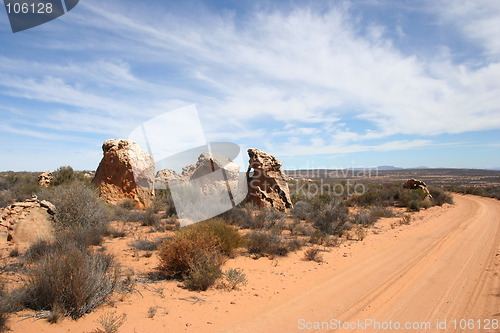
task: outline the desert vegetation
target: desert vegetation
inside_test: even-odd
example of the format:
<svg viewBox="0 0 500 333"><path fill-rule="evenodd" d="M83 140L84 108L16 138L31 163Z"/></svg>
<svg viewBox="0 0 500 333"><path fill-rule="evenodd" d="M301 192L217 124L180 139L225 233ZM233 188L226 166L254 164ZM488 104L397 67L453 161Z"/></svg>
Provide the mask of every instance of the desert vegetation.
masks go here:
<svg viewBox="0 0 500 333"><path fill-rule="evenodd" d="M78 319L125 290L133 292L135 283L141 279L147 283L163 280L181 281L183 288L192 291L204 291L210 288L219 287L228 291L235 291L246 285L249 279L243 270L236 268L224 269L225 263L239 256L247 256L253 259L267 257L271 259L299 251L302 260L323 263L323 253L346 242L363 241L370 234L369 230L382 218L396 218L394 225L410 224L412 211L452 202L451 196L440 187L430 187L431 201L421 191L401 189L401 183L367 184L362 194L346 196L327 191L312 195L299 195L292 193L294 208L285 213L271 208L259 207L247 201L212 219L180 228L169 189L159 191L150 207L144 210L137 209L133 200L124 200L120 205L112 206L100 199L97 190L83 174L66 165L54 172L54 184L47 188L39 186L35 173L0 173L0 202L2 206L37 195L39 199L49 201L57 207L54 240L43 240L35 242L25 249L11 248L8 255L12 263L1 268L0 273L9 270L23 277L14 287L5 289L5 284L0 284L0 331L7 328L9 313L29 308L52 323L66 317ZM152 257L158 265L149 269L149 275L137 276L117 262L115 254L106 250L105 243L114 239L125 244L123 248L131 250L133 261ZM99 322L105 331L120 327L126 317L108 315ZM148 317L153 319L159 308L151 305Z"/></svg>

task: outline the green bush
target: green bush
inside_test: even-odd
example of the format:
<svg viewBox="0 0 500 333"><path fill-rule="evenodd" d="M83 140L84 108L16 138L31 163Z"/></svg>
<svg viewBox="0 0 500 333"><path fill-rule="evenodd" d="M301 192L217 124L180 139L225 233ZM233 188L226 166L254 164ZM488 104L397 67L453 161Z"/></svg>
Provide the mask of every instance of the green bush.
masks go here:
<svg viewBox="0 0 500 333"><path fill-rule="evenodd" d="M28 274L27 282L24 288L24 305L36 311L47 310L58 312L76 319L91 311L103 302L115 289L118 279L118 272L111 256L92 252L77 246L72 243L67 244L60 244L41 257L32 268Z"/></svg>
<svg viewBox="0 0 500 333"><path fill-rule="evenodd" d="M56 186L62 185L63 184L68 183L76 179L76 175L72 167L70 166L62 166L52 173L53 177L54 177L52 183L51 181L51 185Z"/></svg>
<svg viewBox="0 0 500 333"><path fill-rule="evenodd" d="M429 189L432 197L432 202L434 205L441 206L446 203L451 204L453 204L453 200L452 196L445 192L441 189L436 187L432 187Z"/></svg>
<svg viewBox="0 0 500 333"><path fill-rule="evenodd" d="M408 202L408 206L407 206L410 211L414 211L416 212L420 211L421 205L421 201L417 200L410 200L412 201Z"/></svg>
<svg viewBox="0 0 500 333"><path fill-rule="evenodd" d="M229 225L220 219L211 219L206 221L200 222L187 227L188 229L197 230L201 232L207 232L213 234L223 254L230 256L233 254L234 250L240 247L244 246L244 238L239 234L238 230L234 227Z"/></svg>

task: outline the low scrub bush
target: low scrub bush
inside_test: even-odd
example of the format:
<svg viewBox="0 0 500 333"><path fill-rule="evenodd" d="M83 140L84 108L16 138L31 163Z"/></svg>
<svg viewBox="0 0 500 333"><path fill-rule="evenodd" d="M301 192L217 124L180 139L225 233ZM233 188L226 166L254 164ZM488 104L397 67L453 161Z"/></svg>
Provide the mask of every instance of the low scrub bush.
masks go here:
<svg viewBox="0 0 500 333"><path fill-rule="evenodd" d="M7 299L8 299L7 293L5 292L3 283L0 280L0 332L4 332L4 331L8 330L7 321L9 312L8 309Z"/></svg>
<svg viewBox="0 0 500 333"><path fill-rule="evenodd" d="M221 214L217 217L225 221L229 224L238 226L242 228L251 228L253 225L253 217L249 209L245 208L246 207L237 206Z"/></svg>
<svg viewBox="0 0 500 333"><path fill-rule="evenodd" d="M294 207L291 212L292 212L292 215L301 220L307 220L313 210L311 205L309 202L301 200L295 203Z"/></svg>
<svg viewBox="0 0 500 333"><path fill-rule="evenodd" d="M66 316L76 319L91 311L103 302L113 291L117 285L118 271L111 256L98 253L94 253L70 243L55 246L38 260L29 273L24 288L24 305L34 310L47 310L61 312Z"/></svg>
<svg viewBox="0 0 500 333"><path fill-rule="evenodd" d="M41 198L45 199L53 203L56 207L56 225L58 233L63 237L80 241L86 245L99 245L106 233L108 224L110 220L110 215L108 210L103 201L101 201L96 190L92 188L80 181L74 181L54 188L45 189L40 193Z"/></svg>
<svg viewBox="0 0 500 333"><path fill-rule="evenodd" d="M192 290L205 291L217 281L222 275L221 266L224 261L223 255L219 252L207 251L199 251L194 254L194 256L189 259L189 270L184 276L184 284L188 289Z"/></svg>
<svg viewBox="0 0 500 333"><path fill-rule="evenodd" d="M155 198L152 205L152 209L156 212L163 211L165 212L165 217L167 218L176 215L175 205L169 188L162 190L155 190Z"/></svg>
<svg viewBox="0 0 500 333"><path fill-rule="evenodd" d="M475 195L480 196L495 198L500 200L500 186L446 186L446 190L458 193Z"/></svg>
<svg viewBox="0 0 500 333"><path fill-rule="evenodd" d="M216 265L220 268L224 260L221 255L222 251L220 246L220 242L213 233L204 228L196 228L184 227L173 237L164 241L160 246L158 252L160 260L160 264L159 268L163 275L170 278L188 279L191 274L196 274L206 268L203 263L197 264L194 259L207 260L210 256L217 259Z"/></svg>
<svg viewBox="0 0 500 333"><path fill-rule="evenodd" d="M52 173L54 178L53 177L52 185L54 186L58 186L66 183L66 184L76 179L76 174L71 166L62 166Z"/></svg>
<svg viewBox="0 0 500 333"><path fill-rule="evenodd" d="M401 218L400 223L402 225L408 225L412 222L411 221L412 218L410 214L406 214Z"/></svg>
<svg viewBox="0 0 500 333"><path fill-rule="evenodd" d="M154 209L150 208L149 210L148 208L143 216L143 218L141 221L141 225L144 226L158 226L161 222L161 217L156 213Z"/></svg>
<svg viewBox="0 0 500 333"><path fill-rule="evenodd" d="M266 254L269 255L275 255L284 256L288 254L291 250L295 250L297 247L293 244L289 244L284 240L280 234L263 231L253 231L246 235L247 241L247 247L249 252L253 254L257 254L262 255Z"/></svg>
<svg viewBox="0 0 500 333"><path fill-rule="evenodd" d="M54 244L45 240L39 240L29 246L24 255L25 260L28 262L33 262L37 261L52 250L54 248Z"/></svg>
<svg viewBox="0 0 500 333"><path fill-rule="evenodd" d="M417 200L412 200L407 203L408 210L417 212L420 211L421 205L421 201Z"/></svg>
<svg viewBox="0 0 500 333"><path fill-rule="evenodd" d="M358 241L363 241L367 234L367 232L364 226L360 225L354 229L354 233L356 236Z"/></svg>
<svg viewBox="0 0 500 333"><path fill-rule="evenodd" d="M308 248L304 253L304 260L311 261L313 261L319 263L323 261L323 257L318 248Z"/></svg>
<svg viewBox="0 0 500 333"><path fill-rule="evenodd" d="M309 216L310 221L313 222L314 227L320 231L326 234L331 235L341 234L345 228L345 224L348 219L348 208L340 201L332 201L327 204L323 206L319 209L314 211L314 213Z"/></svg>
<svg viewBox="0 0 500 333"><path fill-rule="evenodd" d="M434 205L441 206L446 203L451 204L453 204L453 200L452 196L445 192L441 189L436 187L429 188L429 189L432 196L432 202Z"/></svg>
<svg viewBox="0 0 500 333"><path fill-rule="evenodd" d="M158 247L160 243L161 242L156 241L152 241L139 239L131 243L130 246L138 250L145 251L155 251Z"/></svg>
<svg viewBox="0 0 500 333"><path fill-rule="evenodd" d="M2 208L6 207L14 202L15 200L12 195L10 191L6 190L0 190L0 208Z"/></svg>
<svg viewBox="0 0 500 333"><path fill-rule="evenodd" d="M236 248L244 246L245 242L244 238L239 234L238 230L234 227L229 225L220 219L211 219L206 221L192 225L187 228L203 231L210 233L214 235L222 252L226 255L231 256Z"/></svg>
<svg viewBox="0 0 500 333"><path fill-rule="evenodd" d="M361 225L366 226L372 225L376 222L378 218L369 210L362 210L360 211L352 217L352 223Z"/></svg>
<svg viewBox="0 0 500 333"><path fill-rule="evenodd" d="M224 284L228 290L235 290L239 289L240 286L248 284L247 283L247 279L246 275L241 269L233 268L232 268L223 273L225 279Z"/></svg>

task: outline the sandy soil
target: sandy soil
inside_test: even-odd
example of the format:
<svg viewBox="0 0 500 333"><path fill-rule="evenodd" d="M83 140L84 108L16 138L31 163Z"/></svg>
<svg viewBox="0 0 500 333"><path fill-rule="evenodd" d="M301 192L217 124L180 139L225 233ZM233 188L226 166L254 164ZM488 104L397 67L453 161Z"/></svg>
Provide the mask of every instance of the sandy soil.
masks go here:
<svg viewBox="0 0 500 333"><path fill-rule="evenodd" d="M456 206L433 207L415 214L410 225L399 225L398 218L386 219L379 223L362 242L346 242L338 248L324 249L323 255L325 262L320 264L302 260L303 250L278 259L240 257L227 261L226 268L240 268L247 274L248 284L239 290L230 291L213 289L203 292L191 292L181 288L174 281L138 282L135 293L120 296L77 321L65 319L56 324L49 324L45 320L21 319L27 312L12 316L9 324L13 332L89 332L100 327L97 319L107 312L126 313L128 318L118 332L331 332L338 320L351 323L353 329L336 330L340 332L389 332L388 325L423 322L424 327L397 332L500 332L500 329L480 329L492 319L500 320L500 201L493 199L455 195ZM122 264L132 268L138 276L148 273L157 263L157 257L145 258L127 245L131 239L111 239L105 245L107 251L115 253ZM472 329L460 330L460 319L475 319ZM147 316L151 307L158 307L154 317ZM370 326L356 326L366 324L366 319L376 321ZM426 322L430 323L431 329L425 328ZM446 319L446 329L441 329ZM152 239L158 235L150 234Z"/></svg>

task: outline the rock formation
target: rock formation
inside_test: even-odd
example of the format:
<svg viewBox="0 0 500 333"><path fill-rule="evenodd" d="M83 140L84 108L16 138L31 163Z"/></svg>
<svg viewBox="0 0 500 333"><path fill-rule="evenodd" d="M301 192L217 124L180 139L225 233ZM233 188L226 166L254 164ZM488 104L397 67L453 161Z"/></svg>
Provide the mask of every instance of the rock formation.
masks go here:
<svg viewBox="0 0 500 333"><path fill-rule="evenodd" d="M239 175L239 165L235 164L230 158L216 154L207 152L200 154L196 163L196 164L185 166L182 170L182 175L173 170L169 169L164 169L157 172L155 183L155 188L162 188L163 184L173 183L178 183L184 181L194 180L212 173L223 168L228 181L234 181L238 179Z"/></svg>
<svg viewBox="0 0 500 333"><path fill-rule="evenodd" d="M51 184L54 178L53 175L50 171L45 171L38 176L38 182L40 186L45 187L50 187Z"/></svg>
<svg viewBox="0 0 500 333"><path fill-rule="evenodd" d="M412 190L420 189L424 191L426 193L427 197L431 197L430 193L426 184L425 183L425 182L414 179L409 179L403 184L403 188L408 189L414 189Z"/></svg>
<svg viewBox="0 0 500 333"><path fill-rule="evenodd" d="M0 211L0 241L24 242L28 242L32 243L38 240L52 240L54 237L54 221L55 209L54 205L50 202L34 198L21 202L17 202L10 205Z"/></svg>
<svg viewBox="0 0 500 333"><path fill-rule="evenodd" d="M285 211L293 207L285 174L282 169L282 163L273 156L258 149L248 149L249 158L249 167L247 172L248 190L248 200L258 206L271 207L281 211Z"/></svg>
<svg viewBox="0 0 500 333"><path fill-rule="evenodd" d="M103 157L99 165L94 178L92 182L99 187L101 198L112 204L118 204L127 199L131 199L136 203L136 207L142 209L149 207L154 197L154 173L155 167L153 158L141 149L139 145L135 142L123 139L111 139L105 141L102 146L103 152Z"/></svg>

